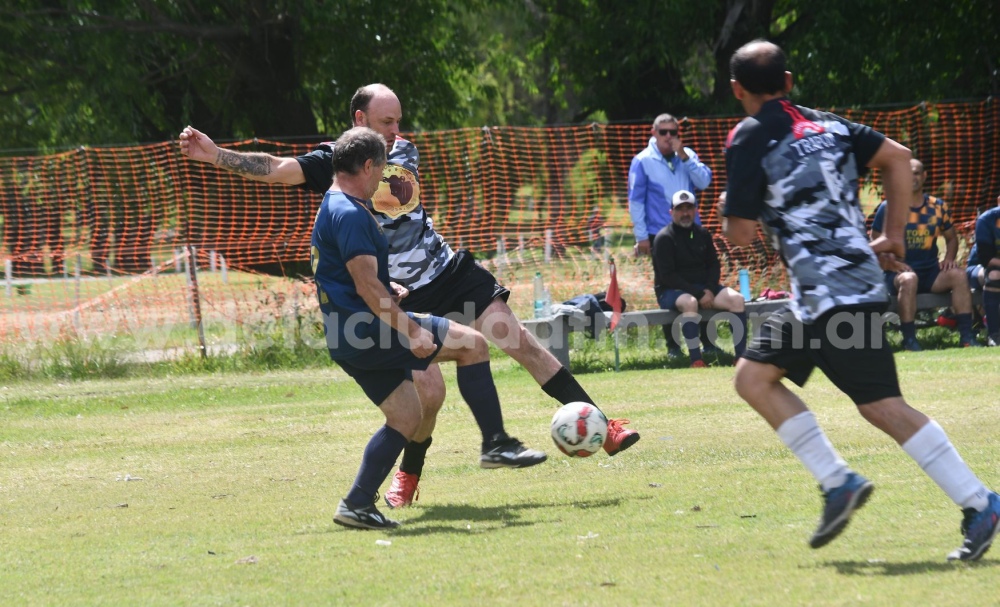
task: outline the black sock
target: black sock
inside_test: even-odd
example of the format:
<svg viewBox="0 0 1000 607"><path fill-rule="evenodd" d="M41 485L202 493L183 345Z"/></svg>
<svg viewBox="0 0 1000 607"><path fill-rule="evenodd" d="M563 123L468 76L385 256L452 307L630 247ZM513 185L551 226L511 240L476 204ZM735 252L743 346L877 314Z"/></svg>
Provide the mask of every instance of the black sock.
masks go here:
<svg viewBox="0 0 1000 607"><path fill-rule="evenodd" d="M746 312L735 312L740 327L734 326L731 323L731 328L734 335L738 332L740 333L740 339L734 341L734 350L736 357L740 357L745 353L748 337L748 333L749 329Z"/></svg>
<svg viewBox="0 0 1000 607"><path fill-rule="evenodd" d="M504 434L504 430L501 407L495 385L491 374L489 361L457 367L457 381L460 393L467 404L470 408L482 434L484 450L497 434Z"/></svg>
<svg viewBox="0 0 1000 607"><path fill-rule="evenodd" d="M595 404L593 400L578 382L572 374L563 366L559 371L542 386L544 392L562 404L567 404L573 402L585 402L591 404Z"/></svg>
<svg viewBox="0 0 1000 607"><path fill-rule="evenodd" d="M956 314L957 327L960 337L963 342L967 342L973 340L972 327L972 314L970 313Z"/></svg>
<svg viewBox="0 0 1000 607"><path fill-rule="evenodd" d="M709 333L709 325L706 321L705 323L699 323L700 333L700 339L702 347L706 347L710 345L714 347L718 346L711 339Z"/></svg>
<svg viewBox="0 0 1000 607"><path fill-rule="evenodd" d="M901 322L900 327L901 332L904 339L916 339L916 329L914 320L909 322Z"/></svg>
<svg viewBox="0 0 1000 607"><path fill-rule="evenodd" d="M663 325L662 328L668 349L669 352L674 350L679 351L681 347L678 341L675 337L672 331L672 325Z"/></svg>
<svg viewBox="0 0 1000 607"><path fill-rule="evenodd" d="M687 344L690 358L692 362L702 359L700 348L699 335L699 327L697 322L693 321L688 321L681 324L682 334Z"/></svg>
<svg viewBox="0 0 1000 607"><path fill-rule="evenodd" d="M400 453L402 452L408 441L401 433L383 424L379 430L375 432L366 446L358 473L351 490L346 497L351 506L358 507L363 507L374 503L378 489L387 477Z"/></svg>
<svg viewBox="0 0 1000 607"><path fill-rule="evenodd" d="M413 442L408 443L404 450L402 460L399 469L406 473L415 475L419 477L421 475L427 451L431 445L432 441L432 437L428 437L425 441L419 443Z"/></svg>
<svg viewBox="0 0 1000 607"><path fill-rule="evenodd" d="M1000 292L984 290L983 295L983 303L988 332L989 335L994 336L1000 334Z"/></svg>

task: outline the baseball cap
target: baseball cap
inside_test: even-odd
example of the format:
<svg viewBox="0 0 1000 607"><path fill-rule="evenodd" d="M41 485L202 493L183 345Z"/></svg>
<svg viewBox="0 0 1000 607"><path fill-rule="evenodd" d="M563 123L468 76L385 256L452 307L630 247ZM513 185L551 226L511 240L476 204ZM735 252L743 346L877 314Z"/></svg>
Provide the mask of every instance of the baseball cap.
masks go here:
<svg viewBox="0 0 1000 607"><path fill-rule="evenodd" d="M684 190L679 190L673 195L671 208L675 208L680 205L685 204L690 204L695 205L696 201L695 197L690 191Z"/></svg>

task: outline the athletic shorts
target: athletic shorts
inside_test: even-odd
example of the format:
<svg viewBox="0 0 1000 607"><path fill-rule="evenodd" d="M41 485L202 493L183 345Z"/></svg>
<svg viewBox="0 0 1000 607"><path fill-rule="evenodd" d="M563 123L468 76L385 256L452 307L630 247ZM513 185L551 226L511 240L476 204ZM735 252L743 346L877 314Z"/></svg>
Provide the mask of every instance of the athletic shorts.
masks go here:
<svg viewBox="0 0 1000 607"><path fill-rule="evenodd" d="M398 331L390 328L387 342L379 343L348 358L337 358L337 351L330 350L331 358L350 376L354 379L374 404L381 405L389 395L405 381L413 378L412 372L426 370L436 357L442 346L451 322L443 318L419 314L407 313L410 317L432 333L437 348L434 354L425 358L418 358L402 342Z"/></svg>
<svg viewBox="0 0 1000 607"><path fill-rule="evenodd" d="M913 270L918 279L917 293L930 293L933 285L940 272L940 268L936 265L924 270ZM898 296L898 288L895 284L895 279L898 273L892 272L885 272L885 283L889 292L893 297Z"/></svg>
<svg viewBox="0 0 1000 607"><path fill-rule="evenodd" d="M966 272L970 288L976 290L980 290L984 287L979 281L980 273L984 272L984 267L981 265L966 266Z"/></svg>
<svg viewBox="0 0 1000 607"><path fill-rule="evenodd" d="M856 405L871 403L886 398L901 396L893 355L886 338L882 314L887 310L887 304L838 307L825 313L812 324L804 324L797 320L788 307L776 311L758 326L744 356L750 360L773 365L786 371L785 376L799 386L804 386L814 368L818 367L840 390L849 396Z"/></svg>
<svg viewBox="0 0 1000 607"><path fill-rule="evenodd" d="M689 294L687 291L675 289L668 289L661 292L656 298L661 309L675 309L677 299L685 294ZM721 285L705 285L696 283L692 286L702 291L707 288L712 292L713 296L717 295L725 288Z"/></svg>
<svg viewBox="0 0 1000 607"><path fill-rule="evenodd" d="M510 295L510 291L501 285L491 273L475 262L473 255L465 250L459 250L441 274L430 283L412 291L398 304L406 311L419 312L452 319L464 325L469 325L484 312L495 299L499 298L506 302Z"/></svg>

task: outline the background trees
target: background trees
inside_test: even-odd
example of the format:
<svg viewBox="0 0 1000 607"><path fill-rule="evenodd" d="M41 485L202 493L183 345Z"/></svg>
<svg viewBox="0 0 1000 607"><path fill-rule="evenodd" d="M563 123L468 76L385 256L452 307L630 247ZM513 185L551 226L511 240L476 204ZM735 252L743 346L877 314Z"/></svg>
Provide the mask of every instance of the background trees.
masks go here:
<svg viewBox="0 0 1000 607"><path fill-rule="evenodd" d="M490 124L551 124L591 120L645 120L665 110L681 115L738 113L728 88L728 58L734 49L755 37L768 37L788 49L797 85L796 100L825 107L978 97L1000 93L1000 9L993 0L840 0L819 3L808 0L634 0L626 3L609 0L410 0L391 4L360 0L7 0L0 14L0 148L39 148L171 140L184 124L193 123L218 138L315 136L337 132L348 125L347 102L357 86L372 81L386 82L403 97L407 129L433 129Z"/></svg>

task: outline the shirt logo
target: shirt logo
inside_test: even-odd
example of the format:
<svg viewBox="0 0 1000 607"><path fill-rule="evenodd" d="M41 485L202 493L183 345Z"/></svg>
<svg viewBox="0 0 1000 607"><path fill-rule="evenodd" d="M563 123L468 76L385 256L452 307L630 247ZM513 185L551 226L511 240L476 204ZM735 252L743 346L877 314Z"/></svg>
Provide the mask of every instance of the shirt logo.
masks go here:
<svg viewBox="0 0 1000 607"><path fill-rule="evenodd" d="M809 134L819 134L825 132L825 128L818 124L806 119L796 107L786 100L781 100L782 109L792 118L792 132L796 139L801 139Z"/></svg>
<svg viewBox="0 0 1000 607"><path fill-rule="evenodd" d="M394 219L412 211L419 205L419 183L413 173L401 166L388 163L383 171L383 177L375 194L372 199L373 207L376 212L386 215Z"/></svg>

